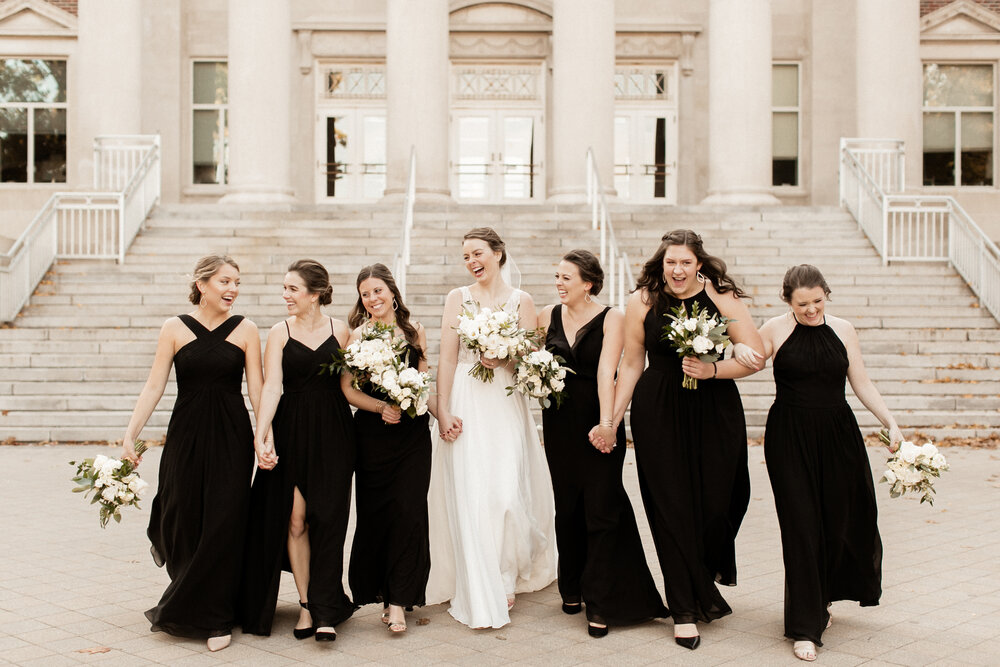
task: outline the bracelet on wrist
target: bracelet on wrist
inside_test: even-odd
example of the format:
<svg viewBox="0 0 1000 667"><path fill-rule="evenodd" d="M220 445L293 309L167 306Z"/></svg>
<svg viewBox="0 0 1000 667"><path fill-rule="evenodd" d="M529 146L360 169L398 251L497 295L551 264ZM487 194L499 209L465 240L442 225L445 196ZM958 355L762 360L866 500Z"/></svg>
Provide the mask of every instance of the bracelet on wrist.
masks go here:
<svg viewBox="0 0 1000 667"><path fill-rule="evenodd" d="M612 419L602 419L598 422L600 426L604 426L609 428L613 428L614 424Z"/></svg>
<svg viewBox="0 0 1000 667"><path fill-rule="evenodd" d="M712 379L715 379L717 376L718 367L717 366L717 362L712 362L713 368L713 374Z"/></svg>
<svg viewBox="0 0 1000 667"><path fill-rule="evenodd" d="M383 414L386 406L386 403L382 401L377 401L375 408L375 412L381 415Z"/></svg>

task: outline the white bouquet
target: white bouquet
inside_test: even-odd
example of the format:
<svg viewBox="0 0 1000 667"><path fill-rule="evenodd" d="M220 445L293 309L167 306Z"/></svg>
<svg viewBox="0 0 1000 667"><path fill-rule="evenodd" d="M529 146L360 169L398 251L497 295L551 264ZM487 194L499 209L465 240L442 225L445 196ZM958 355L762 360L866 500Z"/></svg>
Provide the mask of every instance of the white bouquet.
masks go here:
<svg viewBox="0 0 1000 667"><path fill-rule="evenodd" d="M561 406L564 394L566 372L574 372L563 365L566 360L544 349L532 351L518 358L514 376L514 385L506 387L508 396L517 391L532 398L536 398L542 408L548 408L551 404L550 397L555 400L557 407Z"/></svg>
<svg viewBox="0 0 1000 667"><path fill-rule="evenodd" d="M121 521L120 509L124 506L137 506L142 494L148 487L148 483L141 479L136 471L133 462L127 459L116 459L101 455L79 462L71 461L69 465L77 465L76 475L71 479L79 485L72 491L87 494L95 492L90 504L100 503L99 520L102 528L106 528L108 521L113 518L117 522ZM135 446L136 455L141 456L147 449L143 441L136 441Z"/></svg>
<svg viewBox="0 0 1000 667"><path fill-rule="evenodd" d="M465 309L459 316L457 329L461 345L477 354L489 359L503 360L516 358L529 349L529 336L525 329L520 327L517 313L511 313L499 308L482 307L477 314ZM484 382L492 382L494 378L494 369L484 367L479 359L468 374Z"/></svg>
<svg viewBox="0 0 1000 667"><path fill-rule="evenodd" d="M370 376L369 381L372 385L385 394L391 403L399 407L401 411L413 418L427 413L431 378L430 374L409 366L405 357L401 359L397 357L400 363L396 366L387 368L378 376Z"/></svg>
<svg viewBox="0 0 1000 667"><path fill-rule="evenodd" d="M726 332L729 322L734 321L721 315L710 316L707 310L701 309L697 301L693 301L690 315L683 304L672 309L672 315L667 315L673 322L664 326L661 340L669 340L677 351L679 357L695 356L705 363L713 363L720 358L726 347L730 346L730 340ZM698 380L685 375L681 385L687 389L697 389Z"/></svg>
<svg viewBox="0 0 1000 667"><path fill-rule="evenodd" d="M323 370L335 375L347 368L353 375L352 385L359 391L366 382L388 397L388 402L398 407L411 417L426 414L430 388L431 376L409 366L405 339L395 338L393 326L379 322L374 322L366 326L358 340L336 353L330 363L323 365Z"/></svg>
<svg viewBox="0 0 1000 667"><path fill-rule="evenodd" d="M880 481L890 484L890 496L894 498L904 495L908 491L922 494L920 502L927 502L933 506L933 478L940 477L940 473L949 469L946 459L932 442L927 442L920 447L909 441L903 441L896 452L887 460L887 468ZM890 444L888 433L883 429L878 435L885 444Z"/></svg>

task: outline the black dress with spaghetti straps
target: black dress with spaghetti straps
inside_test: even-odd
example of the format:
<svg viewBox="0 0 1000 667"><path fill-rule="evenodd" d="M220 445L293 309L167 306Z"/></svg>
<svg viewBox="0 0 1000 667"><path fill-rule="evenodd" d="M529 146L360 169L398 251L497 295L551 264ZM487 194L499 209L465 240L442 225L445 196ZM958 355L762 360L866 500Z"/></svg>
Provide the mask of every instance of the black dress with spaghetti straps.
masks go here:
<svg viewBox="0 0 1000 667"><path fill-rule="evenodd" d="M663 326L671 322L665 314L682 302L667 294L664 312L648 311L644 321L645 346L649 362L633 392L631 419L641 492L664 580L665 597L675 623L709 622L732 612L715 583L732 586L737 582L735 538L749 503L750 491L745 417L737 384L731 379L699 379L697 390L682 388L682 361L669 341L662 341ZM719 311L704 290L682 301L690 312L695 301L712 315Z"/></svg>
<svg viewBox="0 0 1000 667"><path fill-rule="evenodd" d="M349 581L354 601L360 605L376 602L411 607L425 604L425 591L430 570L427 497L430 480L432 448L428 413L414 418L403 413L398 424L386 424L379 414L359 409L354 416L358 434L358 461L356 473L356 529L350 558ZM409 366L418 368L419 355L415 346L407 345ZM362 388L366 394L382 400L385 396L366 383Z"/></svg>
<svg viewBox="0 0 1000 667"><path fill-rule="evenodd" d="M565 359L567 367L575 371L566 375L564 400L559 408L554 404L543 411L544 448L552 480L556 511L555 527L558 550L558 588L564 602L585 602L588 619L600 624L625 625L668 615L647 565L632 506L623 485L622 474L626 452L625 427L621 424L617 433L617 447L609 454L600 453L589 441L589 430L600 421L597 372L604 341L603 326L609 307L578 329L573 345L568 342L562 322L562 305L553 308L546 336L546 348Z"/></svg>
<svg viewBox="0 0 1000 667"><path fill-rule="evenodd" d="M157 493L151 505L148 532L154 559L159 566L165 565L171 580L158 605L145 613L154 630L180 636L202 638L227 635L237 622L236 605L241 572L253 459L253 430L241 390L246 352L226 339L244 318L236 315L210 331L191 316L180 314L179 318L197 337L177 351L173 359L176 372L177 396L169 423L160 463Z"/></svg>
<svg viewBox="0 0 1000 667"><path fill-rule="evenodd" d="M827 603L839 600L855 600L863 606L877 605L881 594L882 545L877 526L877 506L869 460L856 418L845 398L845 384L849 362L846 348L833 329L825 323L816 327L798 323L774 356L773 369L777 395L768 415L765 434L765 455L781 532L785 577L785 636L794 640L809 640L819 646L828 618Z"/></svg>
<svg viewBox="0 0 1000 667"><path fill-rule="evenodd" d="M356 454L355 431L350 408L340 386L340 378L321 371L321 364L329 362L340 345L334 333L331 319L331 334L318 348L312 349L289 335L282 353L283 392L273 421L274 443L279 462L272 470L257 469L251 496L251 518L240 607L243 632L269 636L276 606L281 570L291 570L287 554L288 528L296 486L305 500L310 550L308 604L315 627L335 626L351 616L355 608L343 587L343 553L350 512L351 486Z"/></svg>

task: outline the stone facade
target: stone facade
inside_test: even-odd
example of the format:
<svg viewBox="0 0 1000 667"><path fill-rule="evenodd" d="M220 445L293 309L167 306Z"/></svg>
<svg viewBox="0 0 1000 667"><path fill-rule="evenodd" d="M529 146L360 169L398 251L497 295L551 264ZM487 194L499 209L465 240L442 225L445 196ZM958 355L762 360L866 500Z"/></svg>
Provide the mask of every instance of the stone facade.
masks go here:
<svg viewBox="0 0 1000 667"><path fill-rule="evenodd" d="M416 4L394 0L3 0L0 4L0 59L63 59L67 65L65 183L0 182L0 236L14 237L54 189L85 188L90 181L91 142L95 134L159 133L163 140L163 201L259 201L336 204L398 196L406 186L411 146L416 148L418 195L480 203L579 201L584 194L586 148L591 148L606 192L628 202L655 204L837 204L838 139L847 136L889 136L906 140L908 187L922 189L922 63L972 62L995 68L1000 59L1000 1L899 0L840 2L793 0L735 0L430 0ZM954 194L994 237L1000 236L993 171L997 143L995 90L990 91L989 131L988 152L988 184L930 187L934 193Z"/></svg>

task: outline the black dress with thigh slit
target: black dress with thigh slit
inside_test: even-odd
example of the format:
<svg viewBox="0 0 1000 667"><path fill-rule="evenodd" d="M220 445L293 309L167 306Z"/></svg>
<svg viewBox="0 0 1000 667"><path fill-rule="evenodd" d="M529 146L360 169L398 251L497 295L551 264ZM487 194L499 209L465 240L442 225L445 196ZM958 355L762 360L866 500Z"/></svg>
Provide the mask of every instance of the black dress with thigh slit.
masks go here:
<svg viewBox="0 0 1000 667"><path fill-rule="evenodd" d="M314 625L318 627L335 626L351 616L355 608L343 588L343 553L350 513L351 486L356 454L354 422L338 376L321 373L321 364L328 362L341 345L331 330L331 334L315 351L289 335L282 353L283 391L273 422L274 443L279 462L272 470L257 469L251 496L251 517L240 609L244 633L270 635L282 569L290 570L287 553L288 528L296 486L304 498L310 551L308 602Z"/></svg>
<svg viewBox="0 0 1000 667"><path fill-rule="evenodd" d="M774 356L773 367L777 395L768 415L765 434L765 455L781 532L785 577L785 636L795 640L807 640L819 645L828 619L827 604L839 600L856 600L863 606L877 605L881 594L882 546L877 526L877 507L869 460L854 413L845 398L845 383L849 362L846 348L835 332L825 323L817 327L798 324Z"/></svg>
<svg viewBox="0 0 1000 667"><path fill-rule="evenodd" d="M356 527L349 567L349 582L354 602L360 605L377 602L408 607L423 605L430 568L427 497L430 480L432 448L428 413L414 418L403 413L398 424L386 424L379 414L358 409L354 415L358 436L358 460L356 474ZM408 345L410 367L416 368L420 362L416 347ZM364 392L376 398L385 397L367 384Z"/></svg>
<svg viewBox="0 0 1000 667"><path fill-rule="evenodd" d="M210 331L191 316L180 314L179 318L197 337L177 351L174 357L177 391L160 462L157 493L151 505L148 531L154 562L166 568L171 580L157 606L145 612L154 630L180 636L202 638L227 635L237 622L236 605L242 564L253 457L253 431L241 390L246 355L240 347L226 340L244 318L236 315Z"/></svg>
<svg viewBox="0 0 1000 667"><path fill-rule="evenodd" d="M556 510L555 527L558 552L558 587L564 602L585 602L588 619L611 625L631 624L668 615L646 562L632 506L622 483L622 473L626 452L625 427L621 424L617 433L617 447L609 454L600 453L589 441L589 430L600 421L597 372L604 340L603 327L608 307L580 328L572 345L568 341L562 323L561 304L553 307L545 348L565 359L567 367L576 372L566 375L565 394L561 407L551 406L543 411L544 448L552 480Z"/></svg>
<svg viewBox="0 0 1000 667"><path fill-rule="evenodd" d="M708 622L732 613L715 584L736 585L735 538L750 500L746 427L741 398L735 382L729 379L699 379L697 389L683 389L681 360L670 342L661 340L664 326L672 321L665 315L682 301L668 295L664 313L648 312L644 321L645 346L649 364L634 388L631 419L641 492L664 580L665 596L675 623ZM719 311L704 291L683 301L690 313L694 301L714 315Z"/></svg>

